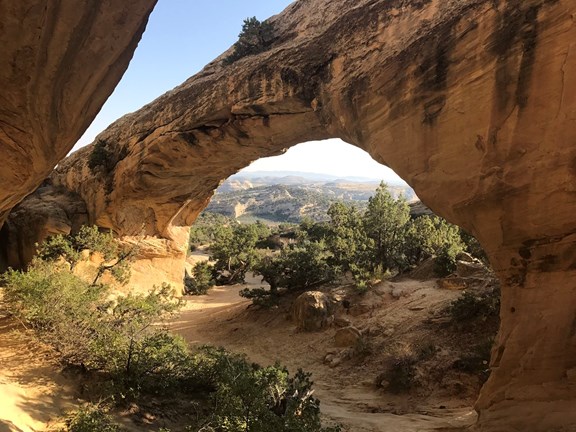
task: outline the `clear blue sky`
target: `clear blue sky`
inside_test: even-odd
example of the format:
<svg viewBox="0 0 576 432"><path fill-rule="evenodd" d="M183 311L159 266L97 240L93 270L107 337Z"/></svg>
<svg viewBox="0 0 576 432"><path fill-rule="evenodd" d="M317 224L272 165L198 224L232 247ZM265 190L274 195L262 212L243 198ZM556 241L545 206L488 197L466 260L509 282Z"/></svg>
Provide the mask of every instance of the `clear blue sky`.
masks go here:
<svg viewBox="0 0 576 432"><path fill-rule="evenodd" d="M167 91L175 87L199 71L208 63L230 47L237 39L243 20L247 17L256 16L260 21L280 12L293 1L289 0L214 0L210 1L176 0L160 0L151 16L146 30L130 65L123 78L90 127L79 141L75 148L91 143L98 134L114 121L127 113L135 111ZM362 176L393 180L397 178L391 170L375 162L363 151L338 140L330 140L329 142L307 143L291 148L284 156L262 159L252 164L247 170L276 170L309 171L340 175Z"/></svg>

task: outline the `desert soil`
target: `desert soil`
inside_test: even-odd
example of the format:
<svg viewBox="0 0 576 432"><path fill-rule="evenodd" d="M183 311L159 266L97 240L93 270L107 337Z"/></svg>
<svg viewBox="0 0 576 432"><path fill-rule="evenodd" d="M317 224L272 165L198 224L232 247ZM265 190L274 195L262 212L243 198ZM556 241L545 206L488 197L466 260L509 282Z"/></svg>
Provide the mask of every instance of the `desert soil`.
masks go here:
<svg viewBox="0 0 576 432"><path fill-rule="evenodd" d="M0 390L0 432L31 432L42 431L53 424L67 410L73 407L76 402L74 398L75 390L73 381L66 378L61 372L50 349L41 345L22 329L21 325L6 317L0 316Z"/></svg>
<svg viewBox="0 0 576 432"><path fill-rule="evenodd" d="M387 395L374 385L378 362L349 360L335 367L324 364L326 353L338 351L333 346L334 328L312 333L299 332L289 319L287 309L257 310L237 294L241 288L262 286L259 279L247 278L247 285L212 288L206 296L188 297L184 311L171 327L192 345L211 344L221 346L229 350L246 354L250 360L262 364L272 364L278 360L293 372L300 368L313 373L316 395L320 399L323 414L328 421L340 423L346 430L356 432L419 432L439 430L458 430L473 423L477 417L471 406L472 399L453 398L449 396L427 398L423 405L412 397ZM347 316L353 324L373 334L386 333L379 340L395 333L411 332L428 315L430 307L447 302L459 294L436 288L435 283L406 280L393 283L389 282L381 283L377 290L364 298L364 303L370 311L359 316ZM201 255L192 256L192 260L206 259Z"/></svg>
<svg viewBox="0 0 576 432"><path fill-rule="evenodd" d="M373 349L367 358L350 358L335 366L324 363L326 353L339 353L334 346L335 328L309 333L300 332L288 318L288 304L269 310L258 310L237 294L243 287L262 286L258 279L250 278L245 285L212 288L206 296L187 297L184 311L171 325L174 331L180 334L192 345L210 344L224 347L231 351L244 353L254 362L269 364L279 361L293 372L300 368L312 372L317 396L321 401L323 415L328 423L337 422L350 432L399 432L458 431L475 422L476 415L471 407L475 394L454 397L451 392L428 392L424 398L414 392L409 395L395 396L386 393L374 385L388 346L397 348L409 335L413 341L432 309L437 309L457 296L457 292L437 289L434 282L405 281L381 283L350 309L361 311L345 316L366 335ZM0 432L33 432L47 430L66 412L78 404L77 378L62 373L51 351L40 345L16 322L0 314ZM207 256L198 254L191 258L190 264Z"/></svg>

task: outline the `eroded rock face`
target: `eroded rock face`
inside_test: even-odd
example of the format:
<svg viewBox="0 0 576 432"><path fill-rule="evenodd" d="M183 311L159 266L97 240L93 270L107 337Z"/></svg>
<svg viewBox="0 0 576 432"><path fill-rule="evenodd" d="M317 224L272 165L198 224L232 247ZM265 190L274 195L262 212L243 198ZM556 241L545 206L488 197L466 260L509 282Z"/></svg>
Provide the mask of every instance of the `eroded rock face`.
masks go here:
<svg viewBox="0 0 576 432"><path fill-rule="evenodd" d="M0 106L0 227L10 210L28 194L34 191L72 147L86 129L111 93L126 69L145 27L149 15L157 0L127 0L111 2L98 1L84 2L69 0L59 1L43 0L31 2L19 0L1 0L0 7L0 84L2 91Z"/></svg>
<svg viewBox="0 0 576 432"><path fill-rule="evenodd" d="M55 187L49 184L44 184L14 208L0 230L0 272L9 267L20 269L31 261L36 252L36 244L42 242L49 236L60 234L66 235L79 230L81 226L87 224L88 215L84 201L76 194L59 187Z"/></svg>
<svg viewBox="0 0 576 432"><path fill-rule="evenodd" d="M86 148L61 163L52 177L54 182L80 194L86 202L90 220L125 236L149 235L164 239L172 250L184 249L186 231L221 180L260 157L274 155L297 143L336 136L366 150L377 160L392 167L433 211L471 231L483 244L502 283L502 325L492 357L493 372L478 401L479 427L484 431L551 431L576 425L576 244L576 146L576 2L567 0L299 0L274 19L276 40L270 50L224 67L218 60L177 88L138 111L117 121L99 136L113 153L125 155L110 171L88 170L86 163L92 148Z"/></svg>

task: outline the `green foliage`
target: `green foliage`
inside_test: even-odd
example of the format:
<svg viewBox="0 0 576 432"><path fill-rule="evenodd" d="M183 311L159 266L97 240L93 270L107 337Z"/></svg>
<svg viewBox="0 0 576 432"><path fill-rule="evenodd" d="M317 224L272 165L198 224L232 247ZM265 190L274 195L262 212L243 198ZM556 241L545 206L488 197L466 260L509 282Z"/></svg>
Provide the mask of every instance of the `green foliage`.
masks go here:
<svg viewBox="0 0 576 432"><path fill-rule="evenodd" d="M186 271L184 282L185 293L189 295L205 295L215 282L213 276L214 268L208 261L200 261L195 264L192 271L192 276L189 276Z"/></svg>
<svg viewBox="0 0 576 432"><path fill-rule="evenodd" d="M268 281L273 286L286 288L290 290L306 290L322 284L330 282L334 280L336 276L335 272L329 261L331 255L323 241L318 242L305 240L298 244L292 245L283 249L278 256L264 260L267 264L256 267L255 272L264 276L264 280Z"/></svg>
<svg viewBox="0 0 576 432"><path fill-rule="evenodd" d="M489 262L488 257L486 253L476 238L464 230L460 228L460 235L463 242L465 246L465 251L469 253L469 254L483 262L485 265L490 266Z"/></svg>
<svg viewBox="0 0 576 432"><path fill-rule="evenodd" d="M88 166L92 173L96 174L101 170L107 175L111 174L114 170L119 161L123 160L127 155L127 148L123 147L115 146L104 140L98 139L94 145L91 153L88 158Z"/></svg>
<svg viewBox="0 0 576 432"><path fill-rule="evenodd" d="M52 263L34 260L26 272L10 270L1 276L4 289L4 301L13 315L26 325L40 332L43 340L52 344L61 354L64 360L73 363L82 363L90 357L90 351L87 347L91 344L94 332L98 325L98 316L102 313L97 307L104 302L105 288L100 286L92 286L76 276L62 266L57 266Z"/></svg>
<svg viewBox="0 0 576 432"><path fill-rule="evenodd" d="M485 321L492 317L498 317L500 308L500 292L498 288L477 293L469 291L464 291L460 297L451 303L447 310L448 314L451 316L453 323L462 324L477 320Z"/></svg>
<svg viewBox="0 0 576 432"><path fill-rule="evenodd" d="M380 264L384 270L391 270L399 268L402 264L402 260L405 230L405 226L409 219L409 206L403 197L394 200L386 185L383 181L376 191L375 195L369 199L368 207L364 216L366 235L374 241L374 251L375 263Z"/></svg>
<svg viewBox="0 0 576 432"><path fill-rule="evenodd" d="M112 156L110 151L107 147L106 141L98 139L94 145L91 153L88 159L88 166L92 172L95 172L98 168L102 167L107 171L112 159Z"/></svg>
<svg viewBox="0 0 576 432"><path fill-rule="evenodd" d="M208 212L205 211L200 214L190 229L189 240L190 250L194 250L199 246L205 244L212 243L219 238L223 228L237 223L231 219L221 214Z"/></svg>
<svg viewBox="0 0 576 432"><path fill-rule="evenodd" d="M285 288L289 290L308 290L320 285L334 281L338 275L331 263L332 254L328 251L323 241L316 241L302 240L297 244L291 245L281 250L279 254L273 255L260 255L252 269L255 274L263 276L263 281L270 283L270 291L263 288L251 289L245 289L240 292L241 297L252 299L254 304L269 307L277 303L278 288Z"/></svg>
<svg viewBox="0 0 576 432"><path fill-rule="evenodd" d="M47 261L55 261L62 258L69 263L72 269L82 257L82 251L88 250L90 254L99 253L105 261L98 267L96 277L91 284L96 285L100 278L107 272L119 282L123 284L127 283L130 277L130 262L136 251L135 249L126 249L120 248L110 232L107 233L99 231L98 226L82 226L76 234L66 235L58 235L50 237L42 244L38 246L37 255L40 260Z"/></svg>
<svg viewBox="0 0 576 432"><path fill-rule="evenodd" d="M63 266L58 267L54 263L35 260L26 272L9 270L3 277L4 300L11 312L27 325L37 330L44 341L51 343L61 354L63 361L110 373L124 389L133 393L169 383L179 373L180 367L186 361L186 346L182 340L167 333L166 329L158 325L161 320L179 310L180 303L173 300L171 287L165 284L147 295L131 295L118 297L113 301L106 300L109 288L104 285L91 285L73 274Z"/></svg>
<svg viewBox="0 0 576 432"><path fill-rule="evenodd" d="M240 296L244 298L250 299L254 305L268 308L278 304L278 297L276 291L269 290L261 287L252 289L246 288L242 289L239 293Z"/></svg>
<svg viewBox="0 0 576 432"><path fill-rule="evenodd" d="M81 255L73 243L73 237L61 235L56 235L50 237L38 247L37 253L37 257L42 260L49 261L55 261L62 258L73 266L80 260Z"/></svg>
<svg viewBox="0 0 576 432"><path fill-rule="evenodd" d="M234 52L223 60L224 65L231 64L244 57L257 54L270 48L273 40L273 27L268 21L261 22L254 17L250 18L246 18L243 23L242 30L239 35L239 39L234 45Z"/></svg>
<svg viewBox="0 0 576 432"><path fill-rule="evenodd" d="M285 368L277 364L273 366L263 367L247 362L244 356L229 353L222 349L205 347L193 356L194 386L210 391L211 415L197 426L218 432L239 432L243 431L260 432L276 431L281 432L337 432L340 428L322 428L319 415L319 400L313 397L312 384L309 374L299 370L292 378Z"/></svg>
<svg viewBox="0 0 576 432"><path fill-rule="evenodd" d="M65 422L66 428L59 432L120 432L121 430L112 420L112 419L101 406L93 404L89 404L68 415Z"/></svg>
<svg viewBox="0 0 576 432"><path fill-rule="evenodd" d="M354 206L342 203L336 203L329 207L328 214L330 221L328 232L326 239L327 246L333 255L333 262L344 272L351 272L354 278L359 286L366 286L367 281L370 277L371 271L376 265L374 262L374 251L375 243L373 239L369 237L364 225L363 216Z"/></svg>
<svg viewBox="0 0 576 432"><path fill-rule="evenodd" d="M460 245L450 244L444 244L441 248L437 255L436 260L434 264L434 270L435 274L439 277L444 277L449 275L453 273L456 269L456 257L461 250L462 250Z"/></svg>
<svg viewBox="0 0 576 432"><path fill-rule="evenodd" d="M256 250L256 245L258 241L270 235L269 229L264 225L256 223L247 225L238 225L231 227L225 227L224 226L215 243L211 245L211 260L215 260L214 269L219 274L218 283L229 284L244 282L246 271L249 271L256 262L258 257Z"/></svg>
<svg viewBox="0 0 576 432"><path fill-rule="evenodd" d="M460 231L458 227L437 216L431 216L423 215L411 221L407 224L404 252L407 265L414 265L432 256L438 256L446 250L456 254L463 250L464 245L460 236Z"/></svg>
<svg viewBox="0 0 576 432"><path fill-rule="evenodd" d="M129 295L120 297L106 305L106 313L100 317L98 332L93 338L90 348L92 355L90 367L110 372L121 383L123 388L133 392L144 390L149 391L159 386L166 386L172 381L176 380L181 372L181 367L186 363L187 355L186 345L181 338L169 334L165 328L158 325L161 321L172 315L180 309L182 303L173 299L172 288L164 283L161 288L155 289L146 295Z"/></svg>

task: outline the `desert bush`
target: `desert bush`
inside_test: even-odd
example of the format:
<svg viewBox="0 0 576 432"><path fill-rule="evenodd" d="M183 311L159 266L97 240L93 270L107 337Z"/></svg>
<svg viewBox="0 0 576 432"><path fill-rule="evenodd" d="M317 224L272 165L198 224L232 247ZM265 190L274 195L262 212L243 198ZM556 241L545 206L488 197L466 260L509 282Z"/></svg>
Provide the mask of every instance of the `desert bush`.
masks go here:
<svg viewBox="0 0 576 432"><path fill-rule="evenodd" d="M494 338L490 337L482 339L474 345L469 347L453 364L453 368L460 371L477 375L484 383L488 378L490 373L490 368L489 366L491 354L491 350L494 343Z"/></svg>
<svg viewBox="0 0 576 432"><path fill-rule="evenodd" d="M184 282L185 293L189 295L205 295L215 282L213 277L214 269L212 265L206 261L195 262L192 272L192 277L186 271Z"/></svg>
<svg viewBox="0 0 576 432"><path fill-rule="evenodd" d="M111 232L101 232L97 226L82 226L77 233L68 235L58 235L49 237L46 241L37 247L37 256L40 260L53 262L62 259L68 262L73 269L82 256L82 251L87 250L92 254L99 253L105 261L99 265L92 284L96 285L104 274L108 273L118 282L123 284L127 283L130 277L130 263L137 251L136 248L122 248L114 239Z"/></svg>
<svg viewBox="0 0 576 432"><path fill-rule="evenodd" d="M461 250L460 246L453 244L444 244L441 248L436 257L434 265L434 273L439 277L445 277L453 273L456 269L456 257Z"/></svg>
<svg viewBox="0 0 576 432"><path fill-rule="evenodd" d="M274 306L278 304L279 299L277 295L274 291L261 287L252 289L246 288L242 289L239 293L240 296L244 298L250 299L254 305L268 308Z"/></svg>
<svg viewBox="0 0 576 432"><path fill-rule="evenodd" d="M238 41L234 45L234 50L232 54L226 57L222 63L226 65L231 64L240 59L247 56L257 54L267 50L271 46L273 39L273 27L268 21L261 22L254 17L244 19L241 32L240 32Z"/></svg>
<svg viewBox="0 0 576 432"><path fill-rule="evenodd" d="M476 320L480 320L485 321L490 318L498 317L500 306L500 293L499 289L491 289L479 293L475 293L470 291L464 291L460 297L452 302L447 309L448 314L450 315L453 322L460 324Z"/></svg>
<svg viewBox="0 0 576 432"><path fill-rule="evenodd" d="M61 354L65 361L75 363L83 363L91 357L89 346L99 326L99 318L103 311L98 307L104 303L105 286L92 286L70 272L66 267L34 259L26 272L9 270L1 277L4 288L4 300L9 311L28 327L33 328L39 332L43 340L52 344Z"/></svg>
<svg viewBox="0 0 576 432"><path fill-rule="evenodd" d="M490 265L487 254L486 253L478 241L475 237L464 230L460 228L460 235L465 247L465 251L474 257L478 259L488 266Z"/></svg>
<svg viewBox="0 0 576 432"><path fill-rule="evenodd" d="M99 138L94 145L91 153L88 158L88 166L92 173L96 174L100 170L101 170L108 175L112 173L119 161L123 160L128 155L128 148L112 145L106 141Z"/></svg>
<svg viewBox="0 0 576 432"><path fill-rule="evenodd" d="M67 416L65 421L66 427L58 432L120 432L121 430L113 421L102 406L94 404L89 404L68 415Z"/></svg>
<svg viewBox="0 0 576 432"><path fill-rule="evenodd" d="M284 367L277 364L273 366L263 367L248 362L244 356L229 353L222 349L204 346L193 358L193 365L191 369L195 375L195 384L197 388L204 388L210 392L211 415L198 426L208 428L218 432L239 431L265 432L269 431L288 432L337 432L339 428L322 428L319 415L319 400L313 397L312 384L309 374L300 370L292 377Z"/></svg>
<svg viewBox="0 0 576 432"><path fill-rule="evenodd" d="M104 285L92 285L71 273L66 267L47 262L35 260L26 272L10 270L1 278L4 288L4 300L9 310L27 326L37 330L42 340L53 345L60 353L64 362L81 365L87 369L103 371L113 376L116 382L133 392L152 389L156 392L157 385L165 385L180 373L179 368L186 362L186 346L182 340L167 333L166 329L158 325L163 319L178 310L180 303L173 300L171 287L165 284L147 295L131 295L118 297L113 301L106 300L109 288Z"/></svg>
<svg viewBox="0 0 576 432"><path fill-rule="evenodd" d="M141 391L156 391L160 388L178 380L187 361L187 346L181 338L168 333L166 328L159 325L163 320L177 312L181 306L181 302L174 300L171 286L164 284L145 295L132 295L122 296L105 306L107 312L101 317L98 332L94 335L90 348L93 354L90 367L109 372L121 386L134 393Z"/></svg>
<svg viewBox="0 0 576 432"><path fill-rule="evenodd" d="M437 256L449 251L455 255L464 249L464 244L460 236L460 231L458 227L437 216L431 216L423 215L409 222L406 227L406 233L404 249L404 257L408 266L415 265L428 258L435 255Z"/></svg>
<svg viewBox="0 0 576 432"><path fill-rule="evenodd" d="M392 393L397 394L408 392L416 385L416 368L417 360L416 356L409 354L404 354L393 359L387 370L378 377L379 382L386 381L386 389Z"/></svg>
<svg viewBox="0 0 576 432"><path fill-rule="evenodd" d="M374 246L372 254L373 260L373 267L380 265L384 271L389 270L395 270L402 267L403 263L403 249L405 240L406 226L410 218L409 207L403 196L395 199L389 191L386 184L382 182L377 189L374 195L369 200L367 209L363 217L365 230L368 237L373 240Z"/></svg>
<svg viewBox="0 0 576 432"><path fill-rule="evenodd" d="M238 225L231 227L224 227L216 241L211 246L211 260L215 261L214 267L215 271L218 275L217 282L221 284L230 284L244 282L246 273L251 269L256 262L258 257L256 250L256 243L261 239L269 236L269 230L262 224L257 223L248 225Z"/></svg>
<svg viewBox="0 0 576 432"><path fill-rule="evenodd" d="M234 225L237 223L232 219L220 214L209 212L202 212L190 228L189 239L190 250L192 251L201 245L215 242L226 228Z"/></svg>

